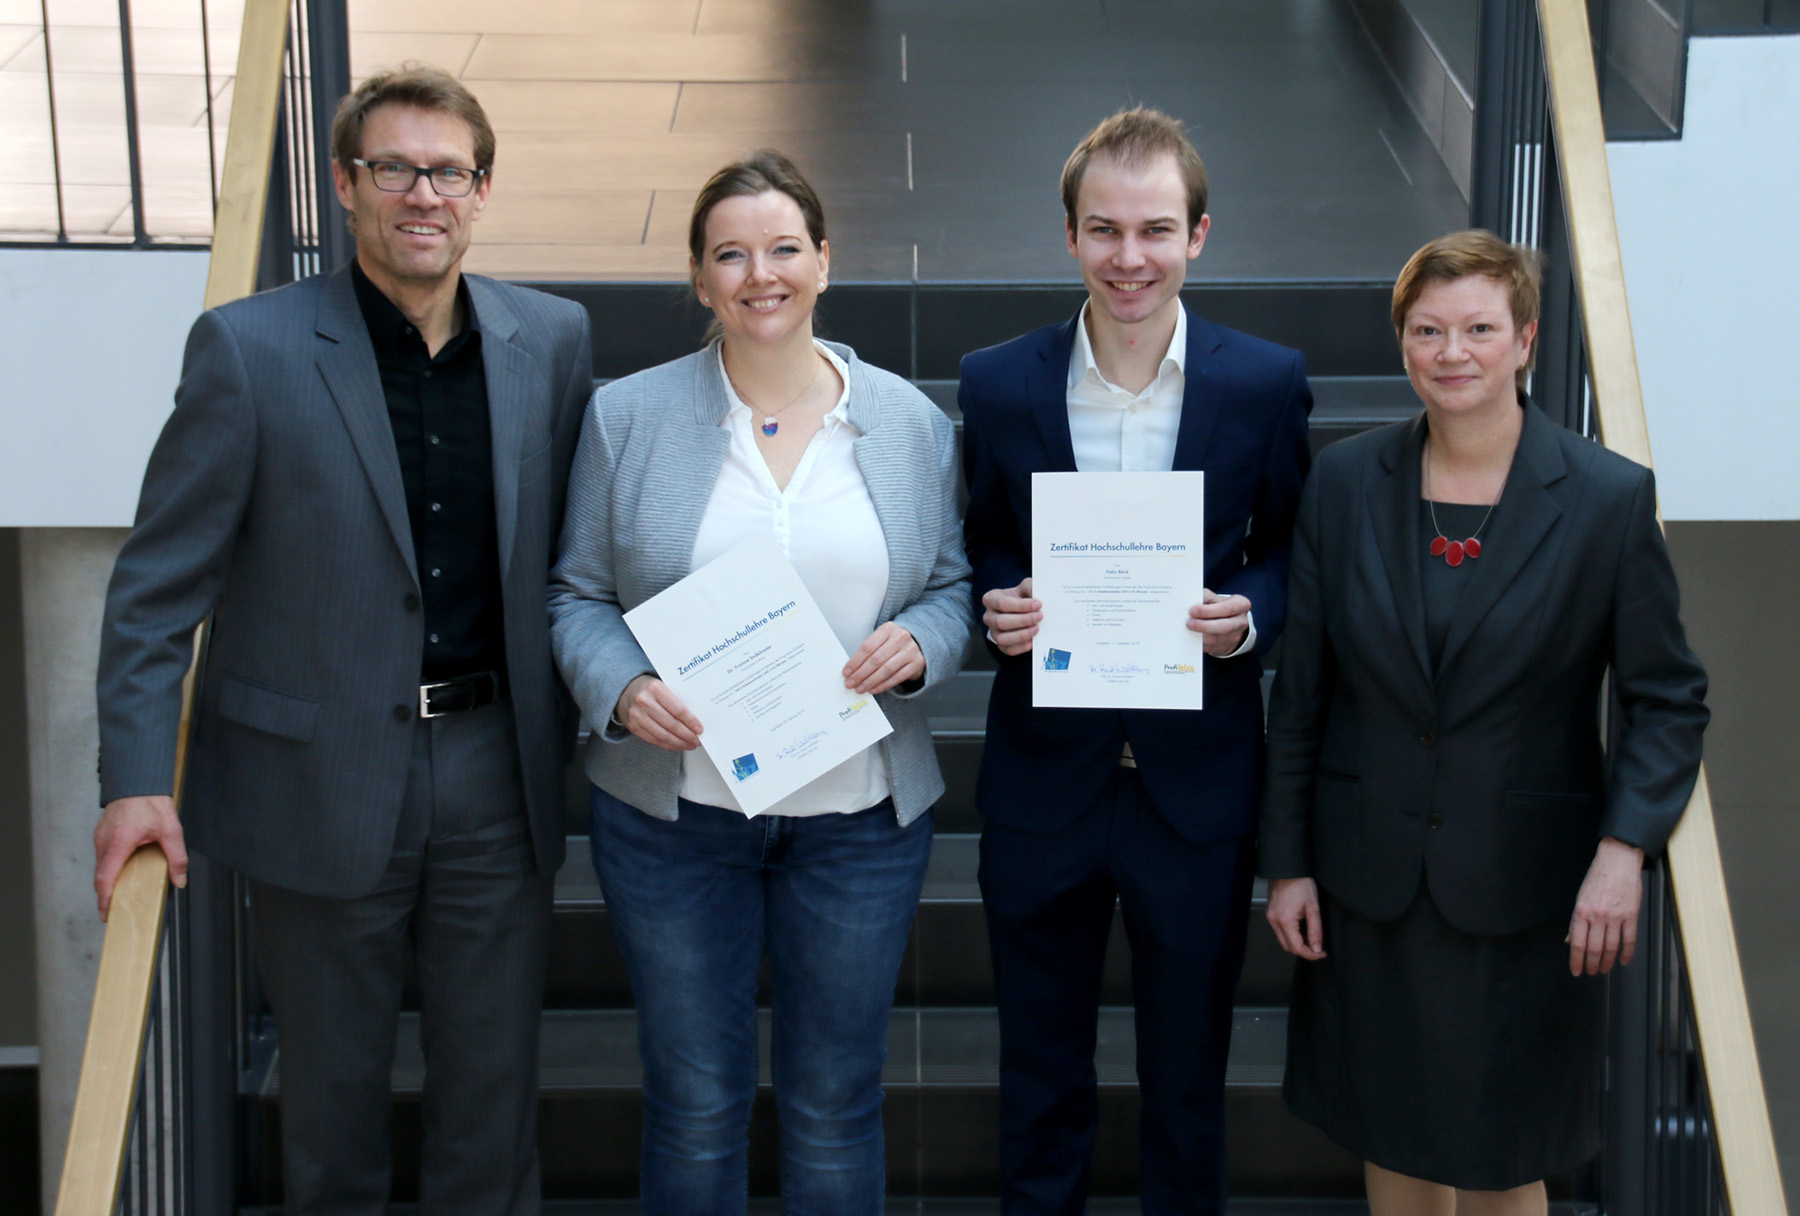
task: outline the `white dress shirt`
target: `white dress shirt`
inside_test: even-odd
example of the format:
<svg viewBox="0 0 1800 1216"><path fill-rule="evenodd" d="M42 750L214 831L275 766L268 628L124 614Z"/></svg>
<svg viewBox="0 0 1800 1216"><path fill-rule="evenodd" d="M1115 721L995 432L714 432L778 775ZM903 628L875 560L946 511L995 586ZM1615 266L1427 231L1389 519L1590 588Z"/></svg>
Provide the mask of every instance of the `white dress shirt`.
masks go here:
<svg viewBox="0 0 1800 1216"><path fill-rule="evenodd" d="M852 653L874 631L886 593L889 571L885 537L852 446L860 434L847 420L850 369L837 354L817 342L816 349L834 366L845 388L810 442L785 489L778 487L755 441L753 428L762 422L741 399L723 371L722 346L718 355L730 410L720 426L730 434L730 446L700 522L692 556L692 569L698 569L753 534L772 534L790 560L847 653ZM800 816L861 811L882 801L891 791L878 748L867 748L770 807L764 814ZM738 808L733 793L702 750L683 753L682 798L706 805Z"/></svg>
<svg viewBox="0 0 1800 1216"><path fill-rule="evenodd" d="M1067 380L1067 406L1071 439L1078 472L1170 471L1173 464L1184 396L1188 321L1185 307L1178 307L1174 332L1154 379L1142 392L1134 394L1109 382L1096 364L1087 328L1090 304L1085 303L1076 327ZM1249 652L1257 637L1252 612L1244 641L1229 658Z"/></svg>

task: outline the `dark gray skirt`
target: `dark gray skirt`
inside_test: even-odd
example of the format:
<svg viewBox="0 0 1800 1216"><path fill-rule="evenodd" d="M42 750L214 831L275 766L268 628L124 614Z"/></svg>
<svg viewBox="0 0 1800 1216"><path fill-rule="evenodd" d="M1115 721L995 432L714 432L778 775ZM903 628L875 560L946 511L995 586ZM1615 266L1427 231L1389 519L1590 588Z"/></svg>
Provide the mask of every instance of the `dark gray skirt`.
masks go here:
<svg viewBox="0 0 1800 1216"><path fill-rule="evenodd" d="M1568 974L1567 922L1551 922L1499 938L1466 934L1444 920L1423 884L1411 907L1394 922L1372 922L1321 891L1326 959L1296 964L1284 1096L1292 1111L1365 1160L1402 1174L1469 1190L1505 1190L1567 1171L1592 1158L1599 1145L1602 1109L1605 979Z"/></svg>

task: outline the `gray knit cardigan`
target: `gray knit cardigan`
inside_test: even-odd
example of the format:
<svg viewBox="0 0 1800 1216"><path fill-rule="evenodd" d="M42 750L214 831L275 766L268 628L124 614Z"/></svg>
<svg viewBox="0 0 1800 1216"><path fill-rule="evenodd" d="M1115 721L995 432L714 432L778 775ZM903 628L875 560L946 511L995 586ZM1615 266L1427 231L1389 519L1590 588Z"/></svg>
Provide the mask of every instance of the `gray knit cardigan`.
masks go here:
<svg viewBox="0 0 1800 1216"><path fill-rule="evenodd" d="M652 667L622 618L627 612L689 574L696 534L730 442L721 424L730 408L716 350L709 348L597 389L588 406L570 479L560 558L552 572L548 593L555 658L592 734L584 762L589 780L621 800L658 818L676 819L681 754L657 748L606 724L628 682ZM853 448L879 518L889 555L889 579L879 621L894 620L913 634L927 661L923 685L878 697L894 731L879 744L899 822L909 823L935 803L944 788L919 694L959 672L972 639L969 576L956 504L956 464L953 428L943 413L904 379L859 361L849 348L832 344L849 366L848 422L861 433Z"/></svg>

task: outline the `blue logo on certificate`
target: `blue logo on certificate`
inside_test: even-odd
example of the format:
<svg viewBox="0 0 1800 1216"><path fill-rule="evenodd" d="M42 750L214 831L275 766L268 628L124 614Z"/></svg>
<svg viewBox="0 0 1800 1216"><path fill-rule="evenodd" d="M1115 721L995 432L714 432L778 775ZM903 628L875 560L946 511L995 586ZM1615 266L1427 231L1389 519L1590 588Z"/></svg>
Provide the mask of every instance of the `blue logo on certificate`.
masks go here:
<svg viewBox="0 0 1800 1216"><path fill-rule="evenodd" d="M740 782L756 774L759 770L755 755L751 753L734 759L732 763L733 775Z"/></svg>
<svg viewBox="0 0 1800 1216"><path fill-rule="evenodd" d="M1051 648L1047 651L1044 661L1044 670L1049 671L1068 671L1072 653L1068 651Z"/></svg>

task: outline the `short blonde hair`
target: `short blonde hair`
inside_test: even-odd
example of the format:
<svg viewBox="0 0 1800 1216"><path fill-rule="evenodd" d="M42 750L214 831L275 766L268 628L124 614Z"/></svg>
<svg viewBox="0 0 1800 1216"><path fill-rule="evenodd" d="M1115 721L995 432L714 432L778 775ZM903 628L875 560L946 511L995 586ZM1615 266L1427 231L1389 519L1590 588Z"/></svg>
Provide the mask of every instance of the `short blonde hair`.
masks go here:
<svg viewBox="0 0 1800 1216"><path fill-rule="evenodd" d="M1417 250L1402 268L1393 289L1390 314L1397 338L1403 342L1406 317L1427 286L1475 275L1493 280L1506 289L1515 332L1539 320L1541 305L1541 263L1536 251L1509 243L1487 230L1469 229L1441 236ZM1538 345L1534 342L1525 365L1518 371L1517 386L1523 393L1528 373L1534 364Z"/></svg>
<svg viewBox="0 0 1800 1216"><path fill-rule="evenodd" d="M1102 121L1083 138L1066 161L1061 178L1061 195L1070 231L1077 226L1077 194L1088 167L1095 158L1105 158L1130 167L1140 167L1165 154L1173 157L1185 185L1189 233L1198 226L1207 209L1208 187L1205 166L1180 121L1159 110L1142 106L1121 111Z"/></svg>

